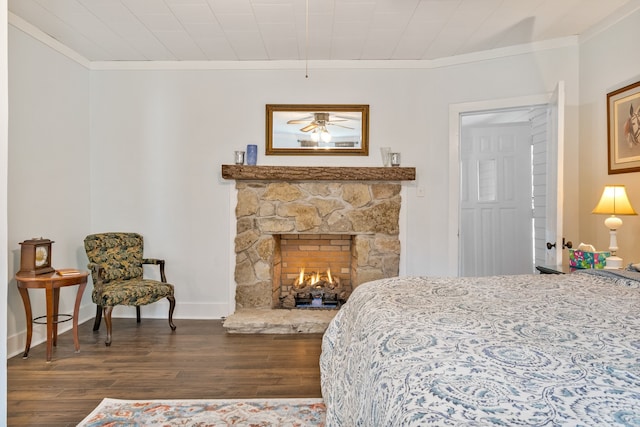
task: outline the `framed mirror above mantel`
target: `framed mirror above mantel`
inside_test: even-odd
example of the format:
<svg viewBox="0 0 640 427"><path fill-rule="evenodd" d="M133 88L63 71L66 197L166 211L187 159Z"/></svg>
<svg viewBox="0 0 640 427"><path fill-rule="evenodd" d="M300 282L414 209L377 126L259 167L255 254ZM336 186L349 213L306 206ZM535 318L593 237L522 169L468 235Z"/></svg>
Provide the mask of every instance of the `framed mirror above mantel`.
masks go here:
<svg viewBox="0 0 640 427"><path fill-rule="evenodd" d="M266 104L266 155L355 155L368 156L369 105L343 104Z"/></svg>

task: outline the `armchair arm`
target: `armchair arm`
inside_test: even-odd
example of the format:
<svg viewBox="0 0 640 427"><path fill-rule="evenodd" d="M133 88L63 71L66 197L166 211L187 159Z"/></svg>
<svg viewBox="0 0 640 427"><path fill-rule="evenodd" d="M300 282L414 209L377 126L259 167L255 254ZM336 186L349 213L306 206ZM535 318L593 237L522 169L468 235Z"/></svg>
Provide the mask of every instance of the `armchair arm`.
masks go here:
<svg viewBox="0 0 640 427"><path fill-rule="evenodd" d="M104 273L104 268L100 265L96 263L92 262L89 262L87 266L87 267L91 272L92 277L94 282L93 284L95 288L101 288L102 286L103 279Z"/></svg>
<svg viewBox="0 0 640 427"><path fill-rule="evenodd" d="M98 264L93 262L89 262L87 266L87 268L91 270L93 276L95 273L96 279L102 280L103 268L102 266Z"/></svg>
<svg viewBox="0 0 640 427"><path fill-rule="evenodd" d="M144 258L142 261L143 264L147 264L158 265L160 269L161 280L164 284L165 283L167 282L164 269L165 265L165 260L161 259L151 258Z"/></svg>

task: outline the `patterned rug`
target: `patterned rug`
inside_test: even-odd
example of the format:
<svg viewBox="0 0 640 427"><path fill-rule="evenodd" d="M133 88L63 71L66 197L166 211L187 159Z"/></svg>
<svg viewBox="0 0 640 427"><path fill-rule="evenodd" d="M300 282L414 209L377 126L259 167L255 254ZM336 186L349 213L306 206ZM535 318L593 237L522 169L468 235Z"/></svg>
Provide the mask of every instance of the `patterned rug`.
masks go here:
<svg viewBox="0 0 640 427"><path fill-rule="evenodd" d="M225 400L124 400L105 398L94 411L81 422L77 427L120 426L195 426L201 427L226 426L265 427L325 427L325 406L322 399L269 399Z"/></svg>

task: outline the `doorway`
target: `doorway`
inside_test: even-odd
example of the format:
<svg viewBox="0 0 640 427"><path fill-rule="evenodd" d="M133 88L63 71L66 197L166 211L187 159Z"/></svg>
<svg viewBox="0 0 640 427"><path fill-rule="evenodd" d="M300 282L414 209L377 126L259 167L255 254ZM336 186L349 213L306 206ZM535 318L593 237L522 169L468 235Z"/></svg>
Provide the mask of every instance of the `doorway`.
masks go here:
<svg viewBox="0 0 640 427"><path fill-rule="evenodd" d="M532 273L534 268L533 253L534 234L532 177L533 173L531 108L463 114L460 119L460 272L460 276L484 276L500 274L513 274Z"/></svg>
<svg viewBox="0 0 640 427"><path fill-rule="evenodd" d="M449 223L449 268L451 276L531 273L537 264L556 265L563 255L554 247L547 249L547 242L561 241L562 231L562 218L564 99L564 83L559 82L554 93L517 98L450 105L450 114ZM483 129L475 132L488 132L499 133L498 129L504 128L514 132L514 138L523 138L520 132L527 135L526 149L517 155L522 158L509 160L510 167L523 164L524 155L529 159L527 166L517 166L528 171L525 178L514 169L512 178L507 178L510 172L500 170L502 159L494 152L494 160L489 156L484 157L478 152L474 156L475 167L464 166L461 160L463 147L462 137L463 119L470 126ZM474 221L463 218L463 206L468 195L463 193L471 187L483 204L507 202L500 199L501 186L509 191L524 195L520 203L508 208L512 217L504 221L486 219L500 216L500 209L493 206L483 218L481 213L474 213ZM478 267L463 267L462 259L468 260L471 255ZM463 182L471 171L476 177L463 189ZM489 262L477 257L478 251L484 251ZM520 252L517 262L513 260L514 252ZM490 138L488 133L484 138L487 145ZM504 257L500 252L508 252ZM467 251L466 258L462 251ZM489 269L484 264L491 264Z"/></svg>

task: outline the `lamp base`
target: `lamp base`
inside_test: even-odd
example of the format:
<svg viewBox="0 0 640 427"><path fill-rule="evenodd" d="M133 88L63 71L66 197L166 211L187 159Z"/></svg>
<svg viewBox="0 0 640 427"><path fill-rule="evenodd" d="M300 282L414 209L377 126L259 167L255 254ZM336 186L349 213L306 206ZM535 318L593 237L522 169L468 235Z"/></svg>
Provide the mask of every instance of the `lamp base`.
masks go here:
<svg viewBox="0 0 640 427"><path fill-rule="evenodd" d="M604 268L605 269L612 269L610 270L618 269L622 269L623 265L623 261L622 258L615 256L611 256L606 258L606 264Z"/></svg>

